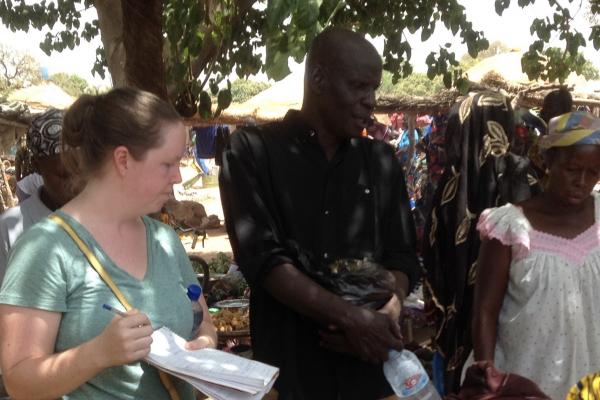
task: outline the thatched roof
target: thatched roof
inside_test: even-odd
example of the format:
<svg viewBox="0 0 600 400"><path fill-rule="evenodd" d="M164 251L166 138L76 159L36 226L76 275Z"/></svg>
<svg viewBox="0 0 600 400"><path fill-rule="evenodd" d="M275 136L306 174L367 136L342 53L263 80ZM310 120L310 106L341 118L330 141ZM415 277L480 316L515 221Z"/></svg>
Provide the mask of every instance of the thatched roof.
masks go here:
<svg viewBox="0 0 600 400"><path fill-rule="evenodd" d="M54 84L49 82L17 90L9 94L6 101L0 100L0 151L6 151L21 135L25 134L32 119L49 108L66 109L75 101L75 98L69 95L60 88Z"/></svg>
<svg viewBox="0 0 600 400"><path fill-rule="evenodd" d="M504 81L514 84L521 85L528 85L532 83L524 72L522 72L521 59L523 53L519 51L510 51L510 52L498 54L484 59L480 61L472 67L466 71L467 78L474 82L481 82L487 74L493 71L496 74L502 77Z"/></svg>
<svg viewBox="0 0 600 400"><path fill-rule="evenodd" d="M470 81L493 87L498 87L510 93L526 92L520 96L528 98L530 103L535 103L542 100L549 90L555 89L558 85L549 84L540 80L532 81L522 72L521 59L524 52L512 51L484 59L465 72ZM595 106L600 105L600 80L587 80L582 76L571 73L563 83L572 91L575 105L588 105Z"/></svg>
<svg viewBox="0 0 600 400"><path fill-rule="evenodd" d="M49 108L66 109L75 101L75 98L71 96L58 86L51 82L41 84L17 90L9 94L8 101L13 102L20 102L24 103L34 110L45 110Z"/></svg>
<svg viewBox="0 0 600 400"><path fill-rule="evenodd" d="M189 125L206 125L218 123L229 124L237 124L247 122L263 123L282 119L286 112L290 109L300 109L302 104L303 92L304 71L300 69L243 103L232 103L217 120L204 120L197 118L190 118L185 122ZM438 94L433 98L410 97L408 96L395 98L385 97L379 98L375 113L379 121L385 120L385 114L400 109L404 111L429 112L448 109L457 97L452 90Z"/></svg>
<svg viewBox="0 0 600 400"><path fill-rule="evenodd" d="M287 77L266 89L245 102L240 104L233 104L223 112L223 117L238 118L251 118L262 121L271 121L281 119L289 109L300 109L303 96L304 69L290 73Z"/></svg>

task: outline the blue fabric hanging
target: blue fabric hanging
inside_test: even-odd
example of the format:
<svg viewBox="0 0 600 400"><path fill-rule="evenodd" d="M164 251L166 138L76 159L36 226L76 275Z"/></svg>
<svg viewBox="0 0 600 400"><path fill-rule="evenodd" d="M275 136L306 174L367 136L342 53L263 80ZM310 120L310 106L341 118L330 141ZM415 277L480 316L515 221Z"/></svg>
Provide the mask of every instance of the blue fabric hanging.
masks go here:
<svg viewBox="0 0 600 400"><path fill-rule="evenodd" d="M196 152L196 157L200 159L207 159L214 158L216 153L216 139L218 126L216 125L206 127L193 127L192 130L195 136Z"/></svg>

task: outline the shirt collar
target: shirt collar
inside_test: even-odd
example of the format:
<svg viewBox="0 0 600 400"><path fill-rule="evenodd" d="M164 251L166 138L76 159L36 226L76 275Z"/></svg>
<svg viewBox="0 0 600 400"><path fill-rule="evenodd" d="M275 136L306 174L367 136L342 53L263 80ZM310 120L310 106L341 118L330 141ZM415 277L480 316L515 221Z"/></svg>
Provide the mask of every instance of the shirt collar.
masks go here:
<svg viewBox="0 0 600 400"><path fill-rule="evenodd" d="M299 110L289 110L286 114L283 121L287 124L292 135L297 138L304 143L310 143L319 144L317 136L316 131L309 123Z"/></svg>

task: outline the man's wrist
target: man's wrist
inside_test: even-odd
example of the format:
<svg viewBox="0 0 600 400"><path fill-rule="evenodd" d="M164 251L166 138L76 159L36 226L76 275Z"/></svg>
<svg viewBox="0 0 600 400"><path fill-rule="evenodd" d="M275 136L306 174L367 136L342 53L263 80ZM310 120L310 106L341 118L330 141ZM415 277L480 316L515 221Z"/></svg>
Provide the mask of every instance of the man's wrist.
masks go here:
<svg viewBox="0 0 600 400"><path fill-rule="evenodd" d="M339 311L333 313L331 320L333 325L343 330L352 325L354 320L356 311L356 307L349 303L346 303Z"/></svg>

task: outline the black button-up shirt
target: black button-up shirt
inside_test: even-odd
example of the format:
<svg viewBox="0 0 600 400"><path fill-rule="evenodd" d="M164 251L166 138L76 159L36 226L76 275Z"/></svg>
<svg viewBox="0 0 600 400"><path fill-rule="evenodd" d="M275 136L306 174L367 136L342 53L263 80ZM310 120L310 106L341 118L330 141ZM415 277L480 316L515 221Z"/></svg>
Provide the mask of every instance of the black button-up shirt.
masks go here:
<svg viewBox="0 0 600 400"><path fill-rule="evenodd" d="M227 229L236 261L252 288L251 305L251 331L255 358L282 368L277 387L284 398L305 399L353 398L374 399L391 394L380 366L364 363L354 358L331 352L318 345L318 325L284 306L266 292L260 282L269 270L283 263L290 263L301 269L308 262L316 266L326 264L338 258L372 258L387 268L404 272L413 285L417 278L417 259L415 253L415 234L401 166L389 145L365 138L352 139L340 145L332 159L328 161L313 129L306 124L298 112L290 111L282 122L238 130L232 135L230 145L224 154L220 180L221 193Z"/></svg>

